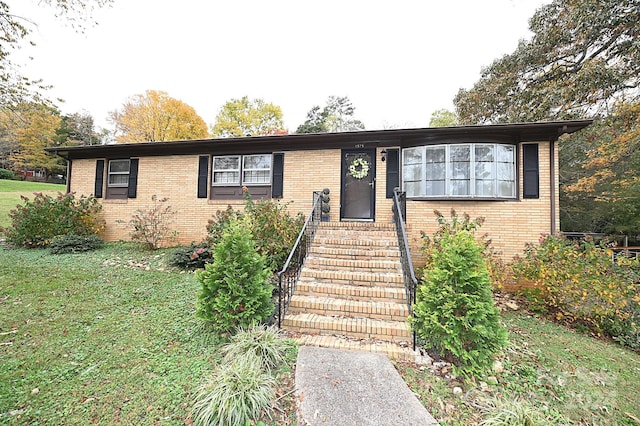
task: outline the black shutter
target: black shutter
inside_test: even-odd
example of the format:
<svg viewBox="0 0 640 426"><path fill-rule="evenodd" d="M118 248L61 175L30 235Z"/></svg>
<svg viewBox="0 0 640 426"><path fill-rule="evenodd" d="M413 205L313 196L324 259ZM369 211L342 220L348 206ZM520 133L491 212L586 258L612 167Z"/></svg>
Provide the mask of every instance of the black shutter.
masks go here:
<svg viewBox="0 0 640 426"><path fill-rule="evenodd" d="M399 175L399 149L388 149L386 157L386 198L393 198L395 188L400 186Z"/></svg>
<svg viewBox="0 0 640 426"><path fill-rule="evenodd" d="M94 196L97 198L102 198L103 194L104 169L105 164L105 160L97 160L96 163L95 185L94 188Z"/></svg>
<svg viewBox="0 0 640 426"><path fill-rule="evenodd" d="M208 190L207 186L208 180L208 174L209 156L199 156L198 176L197 191L197 198L207 198Z"/></svg>
<svg viewBox="0 0 640 426"><path fill-rule="evenodd" d="M539 149L538 144L525 144L523 147L523 199L539 198Z"/></svg>
<svg viewBox="0 0 640 426"><path fill-rule="evenodd" d="M273 157L273 171L272 194L272 198L283 198L283 181L284 173L283 175L284 161L284 153L276 153Z"/></svg>
<svg viewBox="0 0 640 426"><path fill-rule="evenodd" d="M128 185L128 189L127 198L136 198L137 194L138 167L139 161L138 159L130 159L130 167Z"/></svg>

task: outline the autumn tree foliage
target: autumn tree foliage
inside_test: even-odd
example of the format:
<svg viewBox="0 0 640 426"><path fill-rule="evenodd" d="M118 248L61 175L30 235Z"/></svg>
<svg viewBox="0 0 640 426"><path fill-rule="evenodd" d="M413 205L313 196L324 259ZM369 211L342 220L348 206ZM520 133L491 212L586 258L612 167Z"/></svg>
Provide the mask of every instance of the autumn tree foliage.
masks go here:
<svg viewBox="0 0 640 426"><path fill-rule="evenodd" d="M567 197L578 199L592 199L596 207L595 211L598 222L594 224L598 231L613 233L638 233L640 229L640 101L632 104L620 104L611 115L595 124L587 136L586 145L590 148L585 154L585 158L581 165L582 172L573 183L566 187Z"/></svg>
<svg viewBox="0 0 640 426"><path fill-rule="evenodd" d="M163 91L148 90L143 94L138 94L131 97L123 104L122 109L110 112L110 119L115 126L116 132L116 139L118 143L152 142L199 139L208 137L207 125L192 107L181 101L173 98Z"/></svg>
<svg viewBox="0 0 640 426"><path fill-rule="evenodd" d="M308 111L306 121L297 128L296 133L316 133L339 132L364 130L365 126L361 121L354 118L355 108L350 100L346 97L329 96L326 105L322 108L316 104Z"/></svg>
<svg viewBox="0 0 640 426"><path fill-rule="evenodd" d="M432 113L429 123L429 127L442 127L455 126L459 125L459 120L455 112L445 109L438 109Z"/></svg>
<svg viewBox="0 0 640 426"><path fill-rule="evenodd" d="M58 145L57 132L61 122L59 110L44 104L28 104L19 104L9 109L4 107L0 112L0 155L3 159L2 163L5 167L16 171L25 170L35 170L47 173L63 173L65 169L62 159L45 152L44 148Z"/></svg>
<svg viewBox="0 0 640 426"><path fill-rule="evenodd" d="M212 127L211 132L214 137L235 137L286 134L283 118L283 114L281 108L275 104L266 102L262 99L254 99L250 100L247 96L237 99L232 99L226 102L220 109L216 118L216 122Z"/></svg>

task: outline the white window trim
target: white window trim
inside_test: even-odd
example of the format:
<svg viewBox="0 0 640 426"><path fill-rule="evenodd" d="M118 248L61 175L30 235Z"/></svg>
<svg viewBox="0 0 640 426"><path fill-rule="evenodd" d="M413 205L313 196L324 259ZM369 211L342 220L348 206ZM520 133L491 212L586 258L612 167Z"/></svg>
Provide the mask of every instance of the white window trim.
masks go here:
<svg viewBox="0 0 640 426"><path fill-rule="evenodd" d="M110 177L113 175L129 175L130 171L130 159L116 159L108 161L107 187L128 187L128 182L125 184L112 184ZM112 172L111 167L114 162L127 162L128 166L129 166L127 171L117 172Z"/></svg>
<svg viewBox="0 0 640 426"><path fill-rule="evenodd" d="M431 145L421 146L403 149L402 161L401 163L404 168L404 152L408 150L420 150L422 154L421 183L421 190L426 193L427 173L427 160L426 152L427 148L445 148L445 194L439 195L429 195L425 194L415 195L407 195L407 198L456 199L516 199L517 195L517 146L510 144L505 144L481 142L464 142L466 143ZM448 193L451 191L451 181L460 179L453 179L452 174L453 170L451 164L451 147L469 146L470 155L469 166L469 188L471 193L467 195L452 195ZM476 164L475 155L475 147L480 145L493 146L494 158L492 162L492 167L493 195L476 195L476 177L475 168ZM513 171L512 180L503 180L498 178L498 150L500 146L511 147L512 149L513 160L511 163ZM508 182L512 183L512 191L510 195L506 196L499 195L499 182ZM405 180L401 172L403 189L404 191Z"/></svg>
<svg viewBox="0 0 640 426"><path fill-rule="evenodd" d="M232 187L243 186L271 186L273 179L273 153L269 154L264 153L262 154L233 155L213 156L212 163L212 169L211 178L212 186ZM244 161L246 157L259 156L263 156L265 155L270 157L270 168L244 168ZM259 183L247 182L244 177L246 171L269 171L269 181L264 183ZM215 162L216 158L237 158L239 166L237 169L215 169ZM215 172L238 172L238 178L237 182L223 182L221 183L215 182Z"/></svg>
<svg viewBox="0 0 640 426"><path fill-rule="evenodd" d="M241 172L242 156L238 155L226 155L224 156L214 156L212 160L212 168L211 181L213 186L240 186L241 176ZM218 158L238 158L238 169L215 169L215 160ZM238 172L238 179L235 183L225 182L215 182L215 172Z"/></svg>
<svg viewBox="0 0 640 426"><path fill-rule="evenodd" d="M245 186L270 186L272 181L273 158L273 154L251 154L242 156L242 172L241 170L242 184ZM270 156L270 168L246 168L244 165L245 158L249 157L253 157L256 156ZM245 179L245 171L268 171L269 181L267 182L259 183L247 182Z"/></svg>

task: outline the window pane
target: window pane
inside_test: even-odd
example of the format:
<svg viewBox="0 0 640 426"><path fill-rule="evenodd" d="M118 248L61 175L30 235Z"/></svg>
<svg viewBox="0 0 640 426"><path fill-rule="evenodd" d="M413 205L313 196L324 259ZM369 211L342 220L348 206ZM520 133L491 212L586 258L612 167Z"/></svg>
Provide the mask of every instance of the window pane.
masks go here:
<svg viewBox="0 0 640 426"><path fill-rule="evenodd" d="M496 195L494 190L495 182L494 180L476 180L476 190L475 195L481 197L495 197Z"/></svg>
<svg viewBox="0 0 640 426"><path fill-rule="evenodd" d="M470 163L466 162L452 162L451 165L451 179L470 179Z"/></svg>
<svg viewBox="0 0 640 426"><path fill-rule="evenodd" d="M423 156L423 148L413 148L411 149L407 149L403 150L403 165L416 164L421 164Z"/></svg>
<svg viewBox="0 0 640 426"><path fill-rule="evenodd" d="M497 178L501 180L515 180L514 165L510 163L498 163L497 166Z"/></svg>
<svg viewBox="0 0 640 426"><path fill-rule="evenodd" d="M426 163L441 163L445 162L445 147L427 147L426 150Z"/></svg>
<svg viewBox="0 0 640 426"><path fill-rule="evenodd" d="M450 161L455 162L470 161L470 149L469 145L452 145L450 151Z"/></svg>
<svg viewBox="0 0 640 426"><path fill-rule="evenodd" d="M403 187L405 191L407 196L410 197L423 196L424 194L422 190L422 182L405 182Z"/></svg>
<svg viewBox="0 0 640 426"><path fill-rule="evenodd" d="M129 164L130 164L129 160L113 160L109 162L109 172L112 173L129 173Z"/></svg>
<svg viewBox="0 0 640 426"><path fill-rule="evenodd" d="M493 161L494 157L493 153L494 145L475 145L475 161Z"/></svg>
<svg viewBox="0 0 640 426"><path fill-rule="evenodd" d="M408 181L417 181L422 179L422 171L423 165L418 164L416 165L410 165L403 167L403 180Z"/></svg>
<svg viewBox="0 0 640 426"><path fill-rule="evenodd" d="M239 170L239 157L236 156L232 157L214 157L213 170Z"/></svg>
<svg viewBox="0 0 640 426"><path fill-rule="evenodd" d="M493 162L481 162L475 164L475 175L476 179L489 179L493 178Z"/></svg>
<svg viewBox="0 0 640 426"><path fill-rule="evenodd" d="M497 145L497 161L500 162L514 163L514 146L508 145Z"/></svg>
<svg viewBox="0 0 640 426"><path fill-rule="evenodd" d="M449 183L449 195L456 196L466 195L470 195L469 192L469 180L451 180Z"/></svg>
<svg viewBox="0 0 640 426"><path fill-rule="evenodd" d="M110 174L109 176L109 180L108 185L111 186L128 186L128 181L129 177L128 173L126 174Z"/></svg>
<svg viewBox="0 0 640 426"><path fill-rule="evenodd" d="M431 196L444 196L445 194L445 182L446 181L443 180L439 181L430 181L426 182L426 195Z"/></svg>
<svg viewBox="0 0 640 426"><path fill-rule="evenodd" d="M426 180L444 180L446 176L446 172L445 163L431 163L427 165L426 172Z"/></svg>
<svg viewBox="0 0 640 426"><path fill-rule="evenodd" d="M515 195L515 183L511 181L512 182L503 181L499 181L498 184L498 196L501 197L514 197Z"/></svg>
<svg viewBox="0 0 640 426"><path fill-rule="evenodd" d="M213 181L218 184L239 184L239 172L235 171L231 171L227 172L214 172L214 176Z"/></svg>
<svg viewBox="0 0 640 426"><path fill-rule="evenodd" d="M243 162L244 160L244 169L271 169L271 155L267 154L262 155L253 155L245 156Z"/></svg>
<svg viewBox="0 0 640 426"><path fill-rule="evenodd" d="M266 184L270 183L270 170L253 170L249 171L244 171L243 175L244 177L244 184Z"/></svg>

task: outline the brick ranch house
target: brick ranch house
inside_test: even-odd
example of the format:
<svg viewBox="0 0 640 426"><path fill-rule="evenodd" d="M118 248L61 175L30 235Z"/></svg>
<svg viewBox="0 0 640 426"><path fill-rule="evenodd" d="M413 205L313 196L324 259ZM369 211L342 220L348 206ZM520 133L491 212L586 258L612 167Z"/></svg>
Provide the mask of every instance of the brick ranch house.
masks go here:
<svg viewBox="0 0 640 426"><path fill-rule="evenodd" d="M473 217L482 216L486 219L481 231L488 234L497 250L507 259L522 252L525 243L537 241L541 233L559 232L558 169L558 137L585 128L591 120L515 124L365 131L321 134L304 134L93 146L48 148L47 151L68 159L67 190L80 195L94 195L101 200L106 225L105 240L128 239L128 231L121 221L128 222L135 210L150 208L152 195L169 198L169 204L178 212L174 225L180 244L204 239L207 221L218 211L229 206L243 206L242 187L246 186L254 198L276 198L289 203L290 212L307 214L312 207L313 191L330 189L331 221L356 221L391 222L393 189L398 187L406 193L406 220L409 242L415 263L420 262L421 230L431 235L436 229L434 209L447 215L452 208Z"/></svg>

